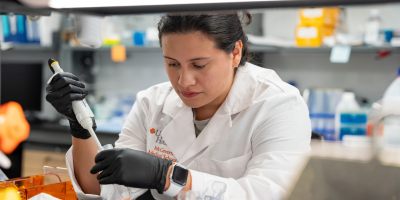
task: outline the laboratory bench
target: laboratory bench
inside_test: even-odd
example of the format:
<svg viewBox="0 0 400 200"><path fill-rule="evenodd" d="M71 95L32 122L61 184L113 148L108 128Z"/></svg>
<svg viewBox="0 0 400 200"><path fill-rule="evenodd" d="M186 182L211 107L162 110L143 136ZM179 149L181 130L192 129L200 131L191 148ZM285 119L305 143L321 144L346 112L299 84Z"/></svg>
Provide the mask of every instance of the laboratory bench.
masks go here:
<svg viewBox="0 0 400 200"><path fill-rule="evenodd" d="M72 144L71 136L69 131L69 127L51 123L43 123L45 124L31 125L31 130L28 138L26 142L42 143L46 144L63 145L71 146ZM102 144L114 144L118 137L118 133L114 133L106 132L96 131L96 134Z"/></svg>
<svg viewBox="0 0 400 200"><path fill-rule="evenodd" d="M66 153L72 144L71 135L69 132L69 127L58 125L60 124L46 123L31 125L31 128L29 136L26 141L20 144L19 146L9 157L12 162L12 167L8 170L2 170L11 178L34 175L43 174L43 166L66 167L65 156ZM99 139L102 144L114 144L118 137L118 133L101 132L96 132Z"/></svg>

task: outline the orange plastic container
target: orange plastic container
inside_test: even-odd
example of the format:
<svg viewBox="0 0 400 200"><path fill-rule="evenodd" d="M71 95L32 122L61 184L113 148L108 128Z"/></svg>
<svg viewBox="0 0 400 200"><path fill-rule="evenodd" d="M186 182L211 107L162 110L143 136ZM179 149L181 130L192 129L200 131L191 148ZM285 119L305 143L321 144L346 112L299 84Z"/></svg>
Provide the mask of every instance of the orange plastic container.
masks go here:
<svg viewBox="0 0 400 200"><path fill-rule="evenodd" d="M335 27L337 24L340 12L340 9L336 7L330 7L326 8L308 8L300 9L300 23L301 25L312 26L324 26Z"/></svg>
<svg viewBox="0 0 400 200"><path fill-rule="evenodd" d="M6 180L7 181L0 181L0 190L9 187L14 187L18 188L18 191L22 200L26 200L35 196L41 193L45 193L62 200L78 200L72 185L71 181L66 181L58 183L48 184L46 185L44 182L44 175L36 175L34 176L24 177Z"/></svg>
<svg viewBox="0 0 400 200"><path fill-rule="evenodd" d="M296 43L298 47L318 47L322 45L322 41L324 37L331 36L334 34L334 28L326 26L312 26L298 25L296 28L295 32L296 38Z"/></svg>

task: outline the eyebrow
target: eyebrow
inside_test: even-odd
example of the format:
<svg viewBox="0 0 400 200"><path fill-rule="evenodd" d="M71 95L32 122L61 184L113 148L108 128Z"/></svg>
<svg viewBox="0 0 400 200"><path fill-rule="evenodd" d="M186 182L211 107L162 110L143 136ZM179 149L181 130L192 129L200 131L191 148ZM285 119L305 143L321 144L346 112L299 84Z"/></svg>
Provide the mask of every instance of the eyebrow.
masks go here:
<svg viewBox="0 0 400 200"><path fill-rule="evenodd" d="M200 60L208 59L211 57L200 57L198 58L194 58L187 61L191 61ZM176 59L166 56L162 56L165 58L177 61Z"/></svg>

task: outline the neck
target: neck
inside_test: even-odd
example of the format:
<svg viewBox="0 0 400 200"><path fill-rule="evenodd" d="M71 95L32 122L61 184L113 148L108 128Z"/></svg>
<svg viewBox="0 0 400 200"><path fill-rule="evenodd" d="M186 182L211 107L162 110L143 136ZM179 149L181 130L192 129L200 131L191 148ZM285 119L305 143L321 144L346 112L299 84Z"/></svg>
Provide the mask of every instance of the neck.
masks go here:
<svg viewBox="0 0 400 200"><path fill-rule="evenodd" d="M207 105L199 108L195 108L194 110L196 114L196 120L203 120L210 119L216 112L220 106L219 104L219 106L213 105L215 106Z"/></svg>

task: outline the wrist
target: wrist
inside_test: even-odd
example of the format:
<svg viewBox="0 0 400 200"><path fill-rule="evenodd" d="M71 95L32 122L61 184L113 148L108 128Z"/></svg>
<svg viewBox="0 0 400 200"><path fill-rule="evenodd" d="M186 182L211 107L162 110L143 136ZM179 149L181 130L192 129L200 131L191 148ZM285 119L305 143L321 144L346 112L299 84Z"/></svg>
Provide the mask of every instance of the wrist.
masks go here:
<svg viewBox="0 0 400 200"><path fill-rule="evenodd" d="M164 192L167 191L171 183L170 180L170 175L172 171L173 164L171 164L168 170L168 172L166 176L166 180L164 190ZM186 183L186 186L182 188L183 191L187 191L192 189L192 182L190 170L188 170L188 175Z"/></svg>
<svg viewBox="0 0 400 200"><path fill-rule="evenodd" d="M172 170L173 162L169 167L166 177L166 180L164 190L165 191L169 188L170 184L170 177L169 179Z"/></svg>
<svg viewBox="0 0 400 200"><path fill-rule="evenodd" d="M70 132L73 137L80 139L87 139L91 137L91 136L88 130L84 129L79 123L80 122L75 122L69 121L70 123Z"/></svg>

